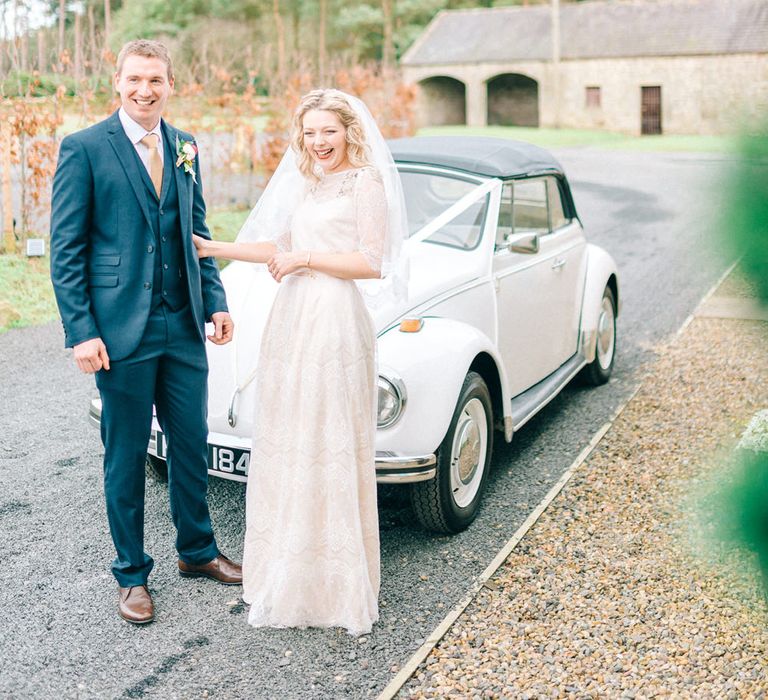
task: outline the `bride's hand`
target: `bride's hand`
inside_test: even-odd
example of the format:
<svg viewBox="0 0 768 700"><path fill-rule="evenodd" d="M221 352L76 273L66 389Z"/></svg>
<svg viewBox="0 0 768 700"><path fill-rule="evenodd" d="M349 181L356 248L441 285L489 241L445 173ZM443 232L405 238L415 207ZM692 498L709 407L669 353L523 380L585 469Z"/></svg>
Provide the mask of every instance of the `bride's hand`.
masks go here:
<svg viewBox="0 0 768 700"><path fill-rule="evenodd" d="M306 256L300 253L290 252L279 252L272 256L267 262L268 271L278 283L287 275L291 274L304 267L306 262Z"/></svg>
<svg viewBox="0 0 768 700"><path fill-rule="evenodd" d="M198 258L203 258L210 257L211 255L209 248L211 241L196 234L193 234L192 237L193 243L197 251Z"/></svg>

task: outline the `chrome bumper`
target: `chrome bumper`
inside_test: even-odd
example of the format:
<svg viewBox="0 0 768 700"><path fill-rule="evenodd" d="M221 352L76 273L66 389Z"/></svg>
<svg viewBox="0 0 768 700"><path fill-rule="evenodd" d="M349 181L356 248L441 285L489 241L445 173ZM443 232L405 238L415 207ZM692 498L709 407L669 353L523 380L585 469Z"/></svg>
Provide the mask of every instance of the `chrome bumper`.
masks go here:
<svg viewBox="0 0 768 700"><path fill-rule="evenodd" d="M375 461L377 483L387 483L396 484L420 482L433 479L436 475L436 456L432 454L419 456L407 456L399 455L389 452L377 452Z"/></svg>
<svg viewBox="0 0 768 700"><path fill-rule="evenodd" d="M100 399L92 399L90 403L89 412L88 418L90 423L96 428L100 428L101 404Z"/></svg>
<svg viewBox="0 0 768 700"><path fill-rule="evenodd" d="M377 452L375 460L376 476L377 483L398 484L411 483L425 481L432 479L436 476L436 456L432 454L416 456L406 456L391 452ZM100 428L101 404L100 399L91 399L89 411L89 420L94 427ZM154 419L148 449L153 454L157 454L159 443L163 440L161 430ZM212 469L208 472L214 476L244 481L244 477L226 474ZM237 444L238 449L248 452L247 448Z"/></svg>

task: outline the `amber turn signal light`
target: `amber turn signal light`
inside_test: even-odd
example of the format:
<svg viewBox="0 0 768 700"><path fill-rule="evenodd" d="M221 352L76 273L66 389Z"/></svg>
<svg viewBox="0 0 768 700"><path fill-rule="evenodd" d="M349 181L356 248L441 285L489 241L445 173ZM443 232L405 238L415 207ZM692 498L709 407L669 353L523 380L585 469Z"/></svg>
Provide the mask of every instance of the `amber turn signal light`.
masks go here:
<svg viewBox="0 0 768 700"><path fill-rule="evenodd" d="M414 333L419 332L423 325L423 319L419 318L409 318L401 321L399 328L400 332Z"/></svg>

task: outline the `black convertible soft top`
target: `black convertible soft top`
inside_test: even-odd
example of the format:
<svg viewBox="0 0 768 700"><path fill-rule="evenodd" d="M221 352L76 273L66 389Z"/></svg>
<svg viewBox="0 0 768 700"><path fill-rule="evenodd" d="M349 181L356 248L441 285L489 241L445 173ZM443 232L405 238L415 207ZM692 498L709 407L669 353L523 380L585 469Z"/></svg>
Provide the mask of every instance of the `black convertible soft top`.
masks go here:
<svg viewBox="0 0 768 700"><path fill-rule="evenodd" d="M401 163L428 164L446 167L476 174L504 179L517 178L547 173L563 176L562 168L556 159L547 151L537 146L516 140L475 136L424 136L391 140L389 143L394 159Z"/></svg>

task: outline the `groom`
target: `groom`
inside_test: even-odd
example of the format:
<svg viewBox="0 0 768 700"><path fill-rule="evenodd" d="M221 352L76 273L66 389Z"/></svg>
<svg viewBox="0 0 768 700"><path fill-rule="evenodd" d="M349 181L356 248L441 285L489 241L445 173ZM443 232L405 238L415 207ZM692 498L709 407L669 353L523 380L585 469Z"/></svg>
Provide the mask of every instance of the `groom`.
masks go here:
<svg viewBox="0 0 768 700"><path fill-rule="evenodd" d="M104 487L108 520L117 555L111 568L119 586L118 614L136 625L154 620L154 605L146 583L154 562L144 550L144 462L151 429L153 404L167 441L170 507L177 533L178 567L182 577L205 576L230 585L242 583L241 567L218 552L207 505L207 368L204 322L213 322L214 332L207 338L219 345L230 342L234 330L214 259L199 260L192 242L192 233L208 237L196 150L191 137L160 119L175 82L167 48L155 41L137 40L125 45L118 56L115 83L122 107L108 119L63 139L53 186L51 226L51 276L65 331L65 346L73 348L75 362L84 373L94 373L102 401L101 434L104 445Z"/></svg>

